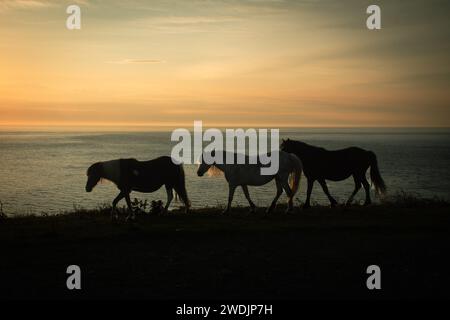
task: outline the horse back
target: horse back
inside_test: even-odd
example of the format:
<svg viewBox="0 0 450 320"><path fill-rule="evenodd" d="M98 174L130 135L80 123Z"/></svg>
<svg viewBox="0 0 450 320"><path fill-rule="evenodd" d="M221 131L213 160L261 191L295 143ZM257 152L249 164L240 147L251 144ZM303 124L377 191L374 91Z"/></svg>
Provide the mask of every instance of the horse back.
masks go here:
<svg viewBox="0 0 450 320"><path fill-rule="evenodd" d="M367 170L370 164L369 152L359 147L351 147L337 150L329 150L323 149L317 150L306 157L308 159L303 160L305 176L310 176L317 179L342 180L347 178L355 173Z"/></svg>
<svg viewBox="0 0 450 320"><path fill-rule="evenodd" d="M121 159L120 164L122 188L143 192L151 192L155 191L165 184L171 185L171 184L175 183L179 176L180 172L180 166L173 163L171 158L167 156L163 156L152 160L144 161L139 161L135 159Z"/></svg>

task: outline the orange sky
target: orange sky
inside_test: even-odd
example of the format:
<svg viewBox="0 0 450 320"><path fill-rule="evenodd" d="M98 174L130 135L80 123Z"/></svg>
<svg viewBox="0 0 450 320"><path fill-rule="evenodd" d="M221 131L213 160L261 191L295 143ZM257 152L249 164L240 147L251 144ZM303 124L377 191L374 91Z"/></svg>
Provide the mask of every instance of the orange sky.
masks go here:
<svg viewBox="0 0 450 320"><path fill-rule="evenodd" d="M65 28L66 12L62 1L44 0L2 0L0 4L0 126L151 126L192 126L193 120L202 120L206 126L264 126L268 127L299 126L449 126L450 104L449 23L441 2L411 0L408 5L379 1L382 11L382 31L370 31L365 28L365 8L372 3L363 1L201 0L144 1L92 0L76 1L82 9L82 30L70 31Z"/></svg>

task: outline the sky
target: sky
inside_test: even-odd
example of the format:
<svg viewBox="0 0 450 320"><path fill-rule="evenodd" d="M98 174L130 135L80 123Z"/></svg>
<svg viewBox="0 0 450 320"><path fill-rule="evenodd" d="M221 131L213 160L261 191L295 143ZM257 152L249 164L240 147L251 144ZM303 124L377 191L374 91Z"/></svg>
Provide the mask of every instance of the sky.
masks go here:
<svg viewBox="0 0 450 320"><path fill-rule="evenodd" d="M450 127L450 23L448 17L450 1L284 0L152 0L147 1L91 0L76 1L38 0L0 0L0 126L89 126L94 127L149 126L192 127L193 120L202 120L205 126L236 127L417 127ZM67 30L66 25L66 7L77 3L81 9L81 30ZM367 30L366 25L366 9L372 3L381 7L381 30Z"/></svg>

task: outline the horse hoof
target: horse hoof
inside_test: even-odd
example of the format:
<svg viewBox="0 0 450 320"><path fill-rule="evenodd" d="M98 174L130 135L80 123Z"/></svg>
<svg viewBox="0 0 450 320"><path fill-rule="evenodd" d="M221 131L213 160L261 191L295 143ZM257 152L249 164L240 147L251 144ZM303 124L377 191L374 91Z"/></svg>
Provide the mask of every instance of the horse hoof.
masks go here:
<svg viewBox="0 0 450 320"><path fill-rule="evenodd" d="M312 207L308 204L304 204L306 205L303 205L303 209L308 209Z"/></svg>
<svg viewBox="0 0 450 320"><path fill-rule="evenodd" d="M249 212L253 214L254 213L256 212L256 208L255 207L251 207L249 211Z"/></svg>
<svg viewBox="0 0 450 320"><path fill-rule="evenodd" d="M293 208L287 208L285 211L286 214L290 214L294 212Z"/></svg>

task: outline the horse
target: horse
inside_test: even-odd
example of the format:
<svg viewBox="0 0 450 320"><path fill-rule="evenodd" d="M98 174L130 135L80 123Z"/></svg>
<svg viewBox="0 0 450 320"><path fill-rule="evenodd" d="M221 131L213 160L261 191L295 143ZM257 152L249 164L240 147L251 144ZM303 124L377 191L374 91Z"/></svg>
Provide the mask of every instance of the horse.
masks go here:
<svg viewBox="0 0 450 320"><path fill-rule="evenodd" d="M354 180L355 186L354 190L348 199L345 205L350 205L354 197L363 185L365 190L366 197L364 205L371 205L370 190L370 186L366 178L366 171L370 166L370 177L378 195L382 195L386 193L386 186L381 176L378 166L377 158L374 152L365 150L357 147L351 147L339 150L330 151L323 148L310 145L303 142L288 139L281 142L280 150L296 154L301 160L304 166L304 173L307 179L307 195L304 208L309 208L311 194L314 182L317 180L330 201L331 206L336 206L337 202L330 194L325 180L340 181L352 176Z"/></svg>
<svg viewBox="0 0 450 320"><path fill-rule="evenodd" d="M240 185L250 206L250 212L255 212L256 206L251 199L248 190L248 186L259 186L264 185L273 180L275 180L277 190L276 195L266 212L269 213L275 208L276 204L284 189L288 197L288 205L287 212L293 211L293 198L299 187L302 170L302 164L299 158L293 154L286 153L278 150L279 154L279 168L277 173L273 175L262 175L261 170L262 164L258 163L252 164L249 157L245 155L238 155L244 157L246 163L242 164L232 164L212 162L210 165L203 161L205 152L203 152L200 158L197 174L199 177L203 176L206 172L210 171L218 170L223 173L228 184L229 190L227 207L222 214L227 214L230 210L235 190ZM225 151L216 151L223 152L222 159L227 159L232 157L237 158L238 154L234 153L230 154L228 158ZM212 150L210 159L214 158L216 150ZM289 181L290 176L292 177L290 186Z"/></svg>
<svg viewBox="0 0 450 320"><path fill-rule="evenodd" d="M185 186L185 176L182 164L177 164L173 163L171 157L163 156L152 160L146 161L139 161L133 158L127 159L118 159L102 162L98 162L91 165L87 171L87 175L86 192L91 192L101 179L105 179L111 181L116 185L120 192L112 203L111 217L113 220L117 204L121 199L125 198L130 213L127 217L127 220L135 218L131 205L130 196L131 191L150 193L156 191L164 185L167 193L167 201L163 211L166 212L173 198L173 189L178 194L184 203L186 213L188 212L190 204ZM116 212L116 219L119 217Z"/></svg>

